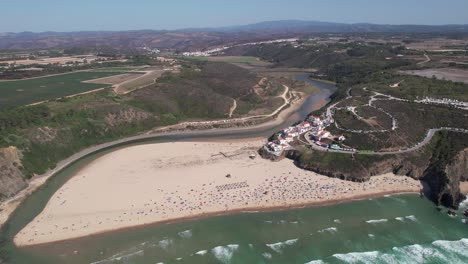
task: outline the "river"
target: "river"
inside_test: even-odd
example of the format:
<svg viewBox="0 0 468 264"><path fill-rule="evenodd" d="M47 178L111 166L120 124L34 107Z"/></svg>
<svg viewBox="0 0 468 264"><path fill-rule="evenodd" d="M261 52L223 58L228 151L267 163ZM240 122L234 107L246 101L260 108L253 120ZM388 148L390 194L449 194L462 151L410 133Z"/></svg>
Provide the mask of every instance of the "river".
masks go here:
<svg viewBox="0 0 468 264"><path fill-rule="evenodd" d="M436 209L430 202L415 195L393 196L322 207L299 209L267 213L263 212L223 216L172 224L156 225L130 229L64 242L25 248L15 248L11 239L43 209L50 197L78 170L93 160L114 150L136 144L151 144L170 141L202 139L266 137L280 129L302 119L312 111L317 102L328 98L336 88L331 85L310 80L303 76L299 76L303 79L321 88L319 92L307 98L302 106L278 126L270 127L188 132L163 135L141 141L128 143L96 152L81 159L55 175L41 189L30 195L13 214L2 230L0 256L10 263L285 263L305 263L314 260L330 263L340 263L344 260L366 260L373 263L378 263L377 259L402 260L409 258L420 260L425 256L435 263L468 261L468 230L460 217L450 217Z"/></svg>

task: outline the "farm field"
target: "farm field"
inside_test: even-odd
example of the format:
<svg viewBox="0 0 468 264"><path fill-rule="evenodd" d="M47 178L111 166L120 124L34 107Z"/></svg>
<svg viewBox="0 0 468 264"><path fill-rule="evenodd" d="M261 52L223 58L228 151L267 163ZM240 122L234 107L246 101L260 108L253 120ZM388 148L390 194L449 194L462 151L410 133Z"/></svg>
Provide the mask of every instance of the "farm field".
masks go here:
<svg viewBox="0 0 468 264"><path fill-rule="evenodd" d="M84 81L86 83L91 83L104 84L113 85L121 83L138 78L140 77L142 73L136 72L131 72L133 73L128 73L122 74L106 77L95 79Z"/></svg>
<svg viewBox="0 0 468 264"><path fill-rule="evenodd" d="M436 78L440 80L451 80L449 81L468 83L468 70L449 68L441 68L437 69L427 69L419 70L401 71L401 73L420 76L422 77L431 78L435 77Z"/></svg>
<svg viewBox="0 0 468 264"><path fill-rule="evenodd" d="M101 78L125 73L125 71L116 72L79 72L26 80L6 81L0 81L0 109L3 108L30 104L47 100L49 100L102 88L108 86L107 84L87 83L83 83L83 81Z"/></svg>
<svg viewBox="0 0 468 264"><path fill-rule="evenodd" d="M131 78L126 80L127 81L120 82L115 86L114 91L119 94L124 94L132 91L146 86L152 84L161 76L164 71L165 70L154 70L146 73L135 78Z"/></svg>
<svg viewBox="0 0 468 264"><path fill-rule="evenodd" d="M230 63L234 63L247 64L257 66L265 66L270 64L270 63L263 61L262 61L258 58L250 56L218 56L214 57L193 57L189 59L204 61L223 62Z"/></svg>

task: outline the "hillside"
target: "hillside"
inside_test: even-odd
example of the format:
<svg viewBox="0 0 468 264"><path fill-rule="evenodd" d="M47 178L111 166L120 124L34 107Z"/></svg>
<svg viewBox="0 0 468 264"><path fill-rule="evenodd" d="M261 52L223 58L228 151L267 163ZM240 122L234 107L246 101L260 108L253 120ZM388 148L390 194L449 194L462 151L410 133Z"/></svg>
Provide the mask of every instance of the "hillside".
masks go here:
<svg viewBox="0 0 468 264"><path fill-rule="evenodd" d="M270 113L284 102L276 97L285 90L282 85L262 78L246 70L231 64L219 62L184 62L180 73L167 72L154 84L123 95L118 95L110 90L104 90L94 93L56 100L38 105L26 107L15 107L0 111L0 166L2 170L0 174L0 183L4 187L0 189L0 199L8 197L20 190L33 175L40 174L55 166L58 162L87 147L133 135L153 129L187 120L201 120L227 118L233 104L233 100L237 100L237 108L233 110L233 117L250 115L250 111L263 111Z"/></svg>

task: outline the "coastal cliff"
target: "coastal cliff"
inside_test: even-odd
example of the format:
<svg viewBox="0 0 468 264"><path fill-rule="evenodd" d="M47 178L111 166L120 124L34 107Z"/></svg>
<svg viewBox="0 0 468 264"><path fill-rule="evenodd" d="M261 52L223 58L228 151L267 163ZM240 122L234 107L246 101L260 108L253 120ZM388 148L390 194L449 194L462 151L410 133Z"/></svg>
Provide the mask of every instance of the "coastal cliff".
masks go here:
<svg viewBox="0 0 468 264"><path fill-rule="evenodd" d="M15 147L8 147L6 148L0 148L0 171L1 169L0 178L0 201L1 201L15 194L19 191L28 185L24 179L23 174L21 170L21 154L19 150Z"/></svg>
<svg viewBox="0 0 468 264"><path fill-rule="evenodd" d="M438 132L424 149L414 152L397 155L354 155L314 151L304 147L299 147L286 153L286 157L292 159L298 167L332 177L358 182L367 181L373 176L391 172L423 181L426 185L425 193L428 198L438 205L442 205L451 208L457 208L459 204L465 197L460 191L460 181L468 181L468 135L450 132Z"/></svg>

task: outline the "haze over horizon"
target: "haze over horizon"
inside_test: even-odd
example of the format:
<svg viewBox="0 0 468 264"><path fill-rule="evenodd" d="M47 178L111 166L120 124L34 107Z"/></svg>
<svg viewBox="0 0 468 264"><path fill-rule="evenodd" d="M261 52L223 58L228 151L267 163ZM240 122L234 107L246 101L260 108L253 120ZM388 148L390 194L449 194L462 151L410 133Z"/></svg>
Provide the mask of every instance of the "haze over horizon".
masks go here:
<svg viewBox="0 0 468 264"><path fill-rule="evenodd" d="M392 2L367 0L345 1L336 0L322 1L314 1L298 0L287 5L282 1L276 0L268 1L264 0L254 1L241 0L226 3L212 0L207 0L202 2L190 0L185 1L177 0L161 3L148 0L141 0L129 2L124 0L102 1L83 0L78 2L70 1L46 0L42 1L24 0L2 3L2 9L9 11L3 13L0 19L0 32L20 32L29 31L33 32L56 31L62 32L77 31L98 31L103 30L116 31L149 29L156 30L169 30L189 28L223 27L256 23L265 21L288 20L292 19L314 21L345 23L355 23L433 25L456 24L468 24L468 17L465 13L468 9L468 1L460 0L441 1L433 0L424 1L424 5L419 1L411 1L397 0ZM25 10L24 6L30 7Z"/></svg>

